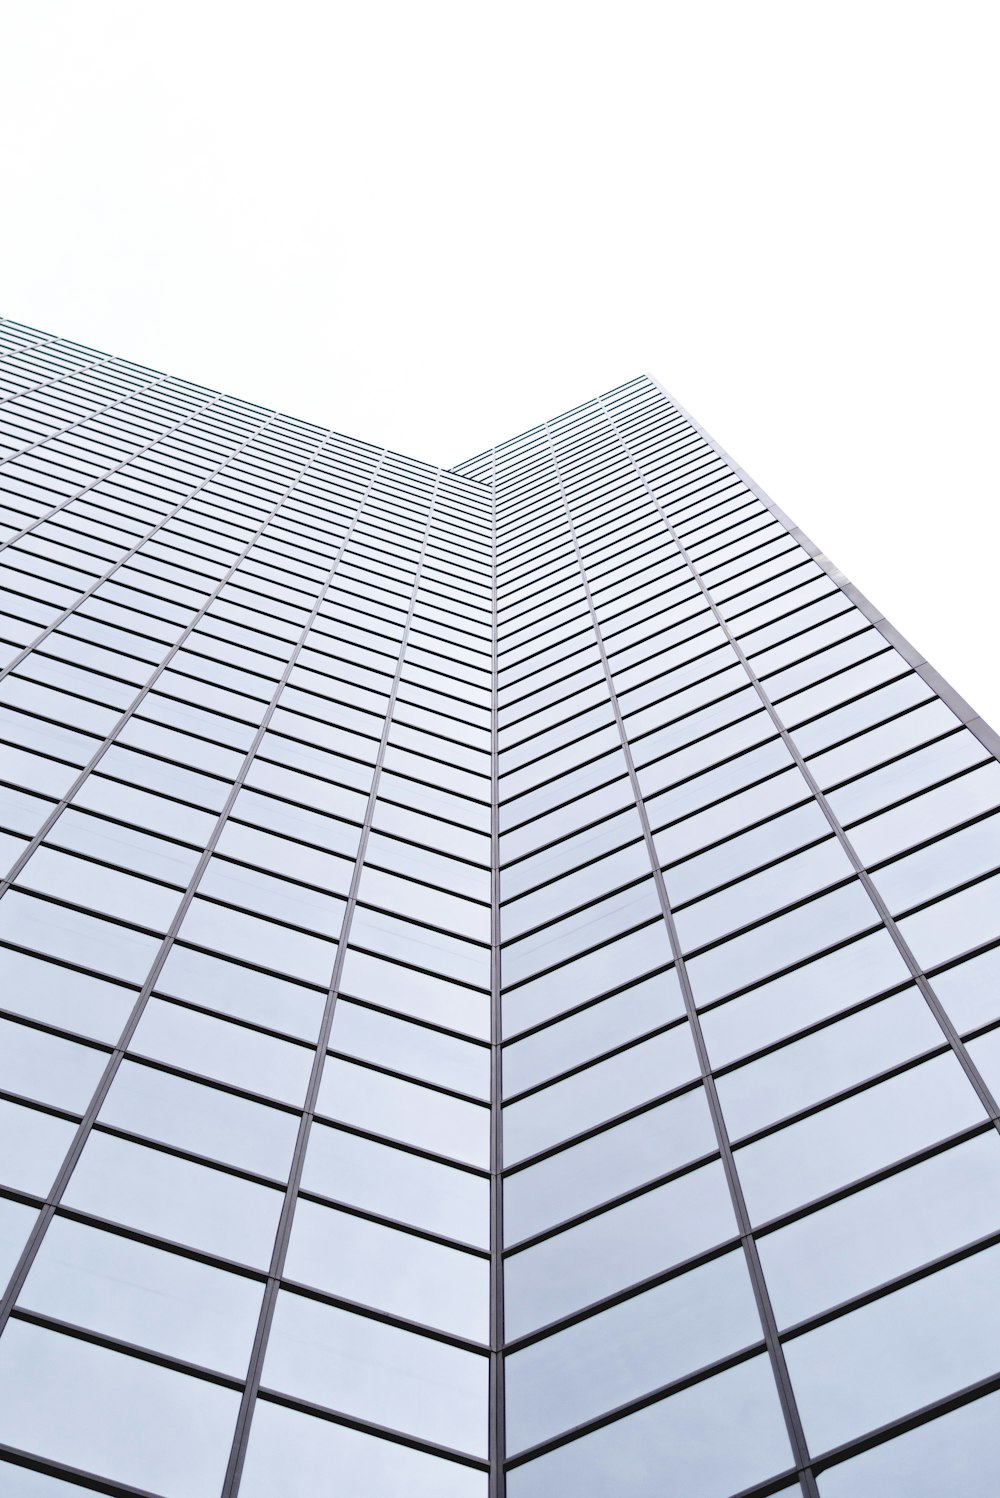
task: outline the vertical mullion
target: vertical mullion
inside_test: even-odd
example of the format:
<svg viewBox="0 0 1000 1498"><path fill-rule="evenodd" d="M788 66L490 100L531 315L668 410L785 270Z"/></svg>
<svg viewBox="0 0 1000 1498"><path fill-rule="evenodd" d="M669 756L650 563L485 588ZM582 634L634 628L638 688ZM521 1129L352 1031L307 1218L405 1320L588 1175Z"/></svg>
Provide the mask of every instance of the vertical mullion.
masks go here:
<svg viewBox="0 0 1000 1498"><path fill-rule="evenodd" d="M503 1498L505 1491L505 1419L503 1347L504 1343L503 1170L502 1128L503 1122L501 969L500 962L499 786L498 717L498 643L496 449L491 451L492 533L492 677L491 704L491 1156L491 1295L490 1318L491 1335L490 1370L490 1498Z"/></svg>
<svg viewBox="0 0 1000 1498"><path fill-rule="evenodd" d="M806 1498L818 1498L807 1446L771 1303L733 1156L732 1148L712 1074L712 1069L669 900L652 837L652 833L595 608L580 544L563 482L549 424L545 424L546 435L592 623L628 775L639 818L696 1053L741 1242L794 1461Z"/></svg>

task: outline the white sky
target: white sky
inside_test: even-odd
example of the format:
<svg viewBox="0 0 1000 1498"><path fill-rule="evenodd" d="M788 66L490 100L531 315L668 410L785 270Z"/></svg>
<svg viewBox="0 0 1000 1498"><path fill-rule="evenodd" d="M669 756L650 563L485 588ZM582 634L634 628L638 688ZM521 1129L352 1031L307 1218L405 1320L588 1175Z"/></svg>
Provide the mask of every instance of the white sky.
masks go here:
<svg viewBox="0 0 1000 1498"><path fill-rule="evenodd" d="M642 371L654 373L987 718L1000 727L996 572L1000 519L992 445L999 395L997 7L960 0L841 0L841 4L506 0L501 4L192 0L0 0L5 61L0 96L3 155L0 309L5 315L424 458L450 464Z"/></svg>

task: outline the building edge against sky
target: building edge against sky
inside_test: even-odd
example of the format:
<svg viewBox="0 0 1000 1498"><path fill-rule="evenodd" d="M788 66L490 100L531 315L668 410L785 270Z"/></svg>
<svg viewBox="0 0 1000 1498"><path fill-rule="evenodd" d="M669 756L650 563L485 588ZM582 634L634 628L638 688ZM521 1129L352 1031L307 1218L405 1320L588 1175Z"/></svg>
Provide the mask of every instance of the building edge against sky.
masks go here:
<svg viewBox="0 0 1000 1498"><path fill-rule="evenodd" d="M539 1498L554 1491L649 1498L668 1482L686 1497L972 1493L987 1491L1000 1456L1000 1318L993 1289L1000 1246L1000 741L654 381L642 377L446 471L17 325L0 322L0 853L0 1490L13 1494L306 1495L327 1491Z"/></svg>

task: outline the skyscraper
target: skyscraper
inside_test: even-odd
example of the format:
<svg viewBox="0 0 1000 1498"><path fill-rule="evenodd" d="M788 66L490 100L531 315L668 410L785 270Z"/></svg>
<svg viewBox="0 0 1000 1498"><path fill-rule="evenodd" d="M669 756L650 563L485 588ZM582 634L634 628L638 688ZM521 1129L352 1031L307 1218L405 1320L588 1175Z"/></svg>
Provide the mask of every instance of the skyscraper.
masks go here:
<svg viewBox="0 0 1000 1498"><path fill-rule="evenodd" d="M977 1494L992 1490L1000 1454L1000 773L997 738L653 381L643 377L447 471L22 327L0 323L0 486L3 496L0 740L0 1494L48 1498L84 1491L178 1497L654 1498Z"/></svg>

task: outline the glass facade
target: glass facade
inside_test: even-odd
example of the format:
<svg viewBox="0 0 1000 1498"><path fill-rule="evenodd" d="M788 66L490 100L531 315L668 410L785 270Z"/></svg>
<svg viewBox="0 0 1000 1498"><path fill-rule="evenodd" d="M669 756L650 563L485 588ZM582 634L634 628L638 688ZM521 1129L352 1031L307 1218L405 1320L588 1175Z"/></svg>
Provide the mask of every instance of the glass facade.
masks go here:
<svg viewBox="0 0 1000 1498"><path fill-rule="evenodd" d="M644 377L447 471L6 321L0 325L0 1492L22 1498L89 1492L169 1498L395 1498L662 1498L981 1494L1000 1462L1000 770L997 738L654 381Z"/></svg>

